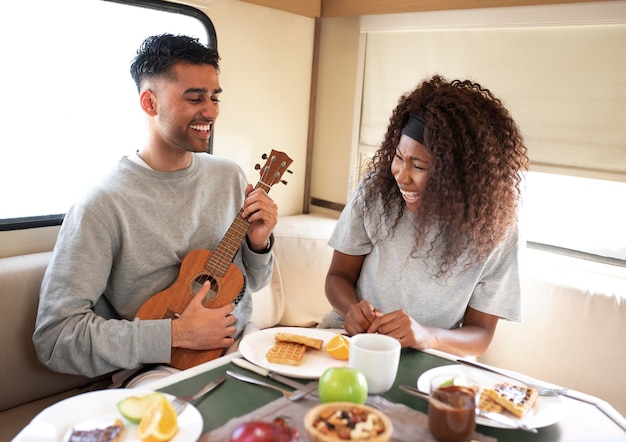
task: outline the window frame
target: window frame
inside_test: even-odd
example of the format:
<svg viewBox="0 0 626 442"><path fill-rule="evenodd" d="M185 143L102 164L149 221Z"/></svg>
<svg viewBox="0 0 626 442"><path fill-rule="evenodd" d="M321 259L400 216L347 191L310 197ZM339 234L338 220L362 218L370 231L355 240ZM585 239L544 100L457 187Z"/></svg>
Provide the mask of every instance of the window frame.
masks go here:
<svg viewBox="0 0 626 442"><path fill-rule="evenodd" d="M217 50L217 37L215 28L210 18L201 10L192 6L160 0L97 0L100 1L150 9L166 12L185 15L197 19L203 26L207 33L207 45L211 48ZM65 214L62 213L58 214L52 214L22 217L0 219L0 232L5 231L22 230L34 228L49 227L58 226L62 224ZM209 148L206 153L212 154L213 150L213 132L209 140Z"/></svg>

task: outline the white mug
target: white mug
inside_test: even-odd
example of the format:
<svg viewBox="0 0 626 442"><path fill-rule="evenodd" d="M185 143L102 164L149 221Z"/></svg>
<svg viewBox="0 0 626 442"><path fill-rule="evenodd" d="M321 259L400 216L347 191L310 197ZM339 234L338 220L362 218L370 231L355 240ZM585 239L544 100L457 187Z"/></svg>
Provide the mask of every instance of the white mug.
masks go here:
<svg viewBox="0 0 626 442"><path fill-rule="evenodd" d="M401 349L401 345L399 341L389 336L375 333L365 333L355 335L350 338L349 355L349 367L359 369L365 376L367 380L369 394L380 394L389 390L392 386L395 380L398 368Z"/></svg>

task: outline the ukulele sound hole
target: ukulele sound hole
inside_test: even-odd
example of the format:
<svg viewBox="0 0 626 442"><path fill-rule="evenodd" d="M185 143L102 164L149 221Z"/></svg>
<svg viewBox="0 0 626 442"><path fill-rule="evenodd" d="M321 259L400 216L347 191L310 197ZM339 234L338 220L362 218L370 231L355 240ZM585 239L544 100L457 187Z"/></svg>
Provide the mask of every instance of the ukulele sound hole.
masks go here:
<svg viewBox="0 0 626 442"><path fill-rule="evenodd" d="M212 277L208 275L201 275L194 280L192 289L195 296L203 286L205 282L210 281L211 287L209 291L204 298L203 303L207 302L214 298L218 294L219 290L219 286L217 281Z"/></svg>

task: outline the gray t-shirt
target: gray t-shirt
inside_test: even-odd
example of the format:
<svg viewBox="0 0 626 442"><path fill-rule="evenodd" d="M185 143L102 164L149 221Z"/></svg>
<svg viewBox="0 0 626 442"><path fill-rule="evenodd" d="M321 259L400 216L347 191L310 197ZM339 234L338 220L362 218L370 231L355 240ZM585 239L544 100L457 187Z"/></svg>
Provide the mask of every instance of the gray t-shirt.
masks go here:
<svg viewBox="0 0 626 442"><path fill-rule="evenodd" d="M425 258L425 250L420 250L412 255L415 234L413 213L407 211L390 236L389 225L378 226L379 218L371 216L382 211L381 200L376 201L377 206L363 215L361 197L357 190L342 213L328 244L339 252L351 255L366 255L357 284L357 292L361 299L369 301L373 306L386 313L401 309L405 311L420 324L449 329L458 328L468 305L476 310L510 320L517 321L521 320L521 295L519 271L519 240L516 228L483 261L466 269L466 255L461 256L451 276L435 277L434 272L437 267L434 258ZM335 311L323 319L322 326L336 327L343 325L343 318ZM429 237L425 247L431 247Z"/></svg>
<svg viewBox="0 0 626 442"><path fill-rule="evenodd" d="M146 168L124 157L106 179L67 212L51 260L44 277L33 341L40 360L55 371L95 376L121 368L128 369L146 363L166 363L170 361L171 341L171 319L137 320L135 315L140 306L150 297L172 285L178 275L181 261L193 249L204 249L214 251L242 207L247 180L241 168L232 161L206 154L194 154L190 168L174 172L161 172ZM233 261L244 273L246 284L245 295L235 308L237 333L241 332L251 316L252 304L250 293L269 283L273 262L272 253L258 254L250 250L245 239Z"/></svg>

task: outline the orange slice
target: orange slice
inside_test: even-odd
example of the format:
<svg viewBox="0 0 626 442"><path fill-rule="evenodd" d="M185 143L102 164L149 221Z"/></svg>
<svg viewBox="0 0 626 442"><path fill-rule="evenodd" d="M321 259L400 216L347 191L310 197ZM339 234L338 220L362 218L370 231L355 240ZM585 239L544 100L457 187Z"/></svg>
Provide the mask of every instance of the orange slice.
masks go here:
<svg viewBox="0 0 626 442"><path fill-rule="evenodd" d="M145 442L162 442L171 440L176 434L178 430L177 414L169 400L163 396L150 407L140 421L137 434L140 439Z"/></svg>
<svg viewBox="0 0 626 442"><path fill-rule="evenodd" d="M338 334L331 338L326 347L326 352L336 359L345 360L349 359L349 341L344 335Z"/></svg>

